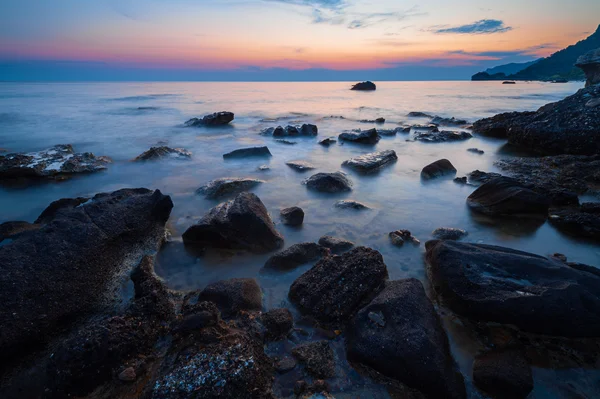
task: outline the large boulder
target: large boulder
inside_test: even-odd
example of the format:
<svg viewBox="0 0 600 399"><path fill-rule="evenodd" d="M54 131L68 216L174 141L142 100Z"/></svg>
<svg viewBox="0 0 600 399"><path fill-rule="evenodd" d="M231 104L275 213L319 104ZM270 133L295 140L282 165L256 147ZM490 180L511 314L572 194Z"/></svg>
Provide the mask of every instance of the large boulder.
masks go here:
<svg viewBox="0 0 600 399"><path fill-rule="evenodd" d="M212 114L207 115L201 118L193 118L185 122L185 126L193 127L204 126L209 127L220 126L228 124L234 119L234 113L226 111L222 111L220 112L216 112Z"/></svg>
<svg viewBox="0 0 600 399"><path fill-rule="evenodd" d="M381 290L388 276L387 268L380 253L372 249L364 247L358 247L342 255L324 258L294 281L290 288L289 299L304 313L308 314L325 323L342 323L346 321L362 306Z"/></svg>
<svg viewBox="0 0 600 399"><path fill-rule="evenodd" d="M310 177L302 182L310 189L317 191L331 193L336 193L348 191L352 190L352 183L345 173L341 172L334 172L332 173L318 173Z"/></svg>
<svg viewBox="0 0 600 399"><path fill-rule="evenodd" d="M600 203L583 203L578 207L569 207L561 209L552 210L548 219L551 224L559 230L573 236L591 239L591 240L600 241Z"/></svg>
<svg viewBox="0 0 600 399"><path fill-rule="evenodd" d="M388 164L395 162L398 158L394 150L386 150L383 151L365 154L358 157L347 160L342 163L343 166L346 166L359 171L366 172L372 171L380 168Z"/></svg>
<svg viewBox="0 0 600 399"><path fill-rule="evenodd" d="M489 351L481 354L476 357L473 364L473 381L477 387L490 394L495 398L517 399L526 398L533 389L534 384L531 367L522 351L517 348L503 348Z"/></svg>
<svg viewBox="0 0 600 399"><path fill-rule="evenodd" d="M359 130L361 129L341 133L338 137L341 141L347 141L356 143L367 144L375 144L380 140L380 136L375 128L367 130Z"/></svg>
<svg viewBox="0 0 600 399"><path fill-rule="evenodd" d="M220 204L213 208L196 224L188 228L183 235L183 240L186 245L194 246L233 249L242 249L254 252L267 252L280 248L283 244L283 237L276 229L263 203L254 193L243 192L230 201Z"/></svg>
<svg viewBox="0 0 600 399"><path fill-rule="evenodd" d="M295 268L301 265L318 259L329 254L329 250L316 243L307 242L305 243L295 244L288 248L271 256L266 262L264 266L265 269L278 270L287 270Z"/></svg>
<svg viewBox="0 0 600 399"><path fill-rule="evenodd" d="M446 159L441 159L424 167L421 172L421 178L427 180L448 175L455 175L457 171L450 161Z"/></svg>
<svg viewBox="0 0 600 399"><path fill-rule="evenodd" d="M596 85L600 83L600 48L590 51L583 55L578 58L575 65L584 71L586 78L586 87Z"/></svg>
<svg viewBox="0 0 600 399"><path fill-rule="evenodd" d="M57 333L81 318L110 306L110 291L118 284L116 277L133 268L132 261L137 260L147 251L155 251L164 238L164 227L173 205L170 198L157 190L137 189L124 189L109 193L99 194L84 203L63 201L43 218L43 226L36 230L20 236L13 241L0 247L0 299L3 309L0 313L0 351L7 360L16 355L25 355L29 350L47 342Z"/></svg>
<svg viewBox="0 0 600 399"><path fill-rule="evenodd" d="M373 82L369 81L366 81L354 84L351 88L351 90L366 91L372 91L376 90L376 86Z"/></svg>
<svg viewBox="0 0 600 399"><path fill-rule="evenodd" d="M191 158L191 152L182 148L173 148L165 146L159 146L157 147L152 147L148 150L136 157L133 161L137 162L144 161L155 160L167 157L180 158Z"/></svg>
<svg viewBox="0 0 600 399"><path fill-rule="evenodd" d="M251 157L268 157L272 156L267 146L261 146L259 147L252 147L237 149L225 154L223 154L223 158L226 159L242 158Z"/></svg>
<svg viewBox="0 0 600 399"><path fill-rule="evenodd" d="M507 138L508 133L511 123L521 117L533 116L534 112L510 112L508 113L502 113L489 118L485 118L474 122L472 129L474 132L484 136L496 138Z"/></svg>
<svg viewBox="0 0 600 399"><path fill-rule="evenodd" d="M237 194L241 192L250 190L260 184L265 183L262 180L250 178L244 178L226 177L224 178L219 178L211 181L199 188L196 192L199 194L205 195L206 198L213 199L219 198L230 195Z"/></svg>
<svg viewBox="0 0 600 399"><path fill-rule="evenodd" d="M347 348L349 358L366 365L389 377L396 379L407 386L417 390L432 398L465 398L466 394L463 378L457 370L449 350L448 339L439 318L420 281L413 279L389 281L385 287L368 305L361 309L351 321L347 334Z"/></svg>
<svg viewBox="0 0 600 399"><path fill-rule="evenodd" d="M225 318L237 314L242 311L260 311L262 308L262 294L261 289L256 280L251 278L232 278L232 279L220 281L210 284L201 291L198 296L198 302L206 301L215 303Z"/></svg>
<svg viewBox="0 0 600 399"><path fill-rule="evenodd" d="M426 256L428 276L436 292L453 311L474 320L510 324L529 332L558 336L577 337L595 337L600 335L600 276L580 268L571 267L559 261L528 253L498 246L434 240L426 243Z"/></svg>
<svg viewBox="0 0 600 399"><path fill-rule="evenodd" d="M111 162L110 158L103 156L96 156L90 152L82 153L75 153L72 145L58 145L42 151L26 153L9 153L4 155L0 155L0 179L21 178L47 178L54 179L67 177L76 174L90 173L105 170L107 166Z"/></svg>

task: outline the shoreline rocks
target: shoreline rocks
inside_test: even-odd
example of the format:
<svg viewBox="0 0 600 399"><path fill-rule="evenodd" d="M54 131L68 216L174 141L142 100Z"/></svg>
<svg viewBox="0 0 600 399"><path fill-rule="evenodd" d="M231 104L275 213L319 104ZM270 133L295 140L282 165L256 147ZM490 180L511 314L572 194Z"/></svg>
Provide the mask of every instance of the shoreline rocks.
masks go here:
<svg viewBox="0 0 600 399"><path fill-rule="evenodd" d="M436 229L432 232L432 236L437 239L446 240L458 240L468 235L467 231L461 229L444 227L441 227Z"/></svg>
<svg viewBox="0 0 600 399"><path fill-rule="evenodd" d="M441 159L428 165L423 168L420 175L423 180L428 180L448 175L455 175L457 171L450 161L446 159Z"/></svg>
<svg viewBox="0 0 600 399"><path fill-rule="evenodd" d="M316 167L310 163L306 161L301 160L298 160L294 161L290 161L286 162L286 165L295 170L299 172L304 172L315 169Z"/></svg>
<svg viewBox="0 0 600 399"><path fill-rule="evenodd" d="M329 254L329 250L315 243L308 242L306 243L295 244L286 249L275 254L268 259L263 267L265 269L283 271L293 269L299 266L316 260Z"/></svg>
<svg viewBox="0 0 600 399"><path fill-rule="evenodd" d="M303 182L308 188L316 191L330 193L335 193L351 191L352 183L345 173L341 172L335 172L331 173L318 173L310 177Z"/></svg>
<svg viewBox="0 0 600 399"><path fill-rule="evenodd" d="M380 168L388 164L395 162L398 158L394 150L384 150L386 151L375 152L362 155L358 157L347 160L342 163L342 166L346 166L359 171L367 172L375 170Z"/></svg>
<svg viewBox="0 0 600 399"><path fill-rule="evenodd" d="M272 156L267 146L262 146L260 147L252 147L237 149L228 153L222 155L224 159L227 159L239 158L254 157L266 156L268 157Z"/></svg>
<svg viewBox="0 0 600 399"><path fill-rule="evenodd" d="M349 250L354 247L354 243L350 241L343 239L326 235L319 238L318 244L322 246L330 249L334 254L338 254Z"/></svg>
<svg viewBox="0 0 600 399"><path fill-rule="evenodd" d="M534 385L531 367L522 351L516 348L494 349L476 356L473 365L473 382L479 388L495 397L506 398L526 398L533 389Z"/></svg>
<svg viewBox="0 0 600 399"><path fill-rule="evenodd" d="M363 144L375 144L381 139L375 128L363 131L359 129L348 132L341 133L338 137L339 140L344 141Z"/></svg>
<svg viewBox="0 0 600 399"><path fill-rule="evenodd" d="M256 280L252 278L234 278L227 280L222 280L208 285L198 294L198 302L211 302L215 304L224 317L229 317L238 314L243 311L260 311L262 308L262 291Z"/></svg>
<svg viewBox="0 0 600 399"><path fill-rule="evenodd" d="M334 207L340 209L366 210L371 208L370 207L360 202L352 200L339 200L334 203Z"/></svg>
<svg viewBox="0 0 600 399"><path fill-rule="evenodd" d="M263 135L276 137L280 137L311 136L318 136L318 127L313 124L304 124L300 126L298 125L287 125L286 127L278 126L274 128L272 127L265 129L260 133Z"/></svg>
<svg viewBox="0 0 600 399"><path fill-rule="evenodd" d="M239 193L245 191L247 191L265 182L259 179L227 177L212 180L196 190L196 193L204 195L207 199L215 199Z"/></svg>
<svg viewBox="0 0 600 399"><path fill-rule="evenodd" d="M437 128L429 131L416 131L413 138L417 141L432 143L449 142L463 141L470 139L473 137L470 133L463 131L459 132L442 130L440 132Z"/></svg>
<svg viewBox="0 0 600 399"><path fill-rule="evenodd" d="M304 211L299 207L296 206L294 207L285 208L280 211L280 215L282 220L285 225L294 226L298 226L302 224L305 216Z"/></svg>
<svg viewBox="0 0 600 399"><path fill-rule="evenodd" d="M185 122L185 127L200 127L198 126L212 127L221 126L229 124L234 118L234 113L226 111L222 111L220 112L216 112L212 114L206 115L201 118L192 118Z"/></svg>
<svg viewBox="0 0 600 399"><path fill-rule="evenodd" d="M569 207L562 209L551 210L549 217L550 224L560 231L565 233L571 236L585 238L600 242L600 203L583 203L578 207Z"/></svg>
<svg viewBox="0 0 600 399"><path fill-rule="evenodd" d="M132 160L136 162L155 160L169 156L176 158L189 158L192 156L191 152L185 149L181 148L172 148L165 146L161 146L157 147L152 147Z"/></svg>

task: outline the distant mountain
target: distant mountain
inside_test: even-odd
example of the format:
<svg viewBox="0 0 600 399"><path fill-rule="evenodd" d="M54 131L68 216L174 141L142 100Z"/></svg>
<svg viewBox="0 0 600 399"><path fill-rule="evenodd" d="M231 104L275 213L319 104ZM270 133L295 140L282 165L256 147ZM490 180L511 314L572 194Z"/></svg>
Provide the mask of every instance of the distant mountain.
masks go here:
<svg viewBox="0 0 600 399"><path fill-rule="evenodd" d="M525 69L543 59L541 58L536 60L528 62L520 63L511 63L494 67L492 68L488 68L485 72L491 75L502 73L508 75L515 74Z"/></svg>
<svg viewBox="0 0 600 399"><path fill-rule="evenodd" d="M554 80L558 81L569 80L584 80L585 76L582 70L574 66L577 58L591 50L600 48L600 25L597 30L589 37L577 43L555 53L548 57L535 61L530 65L521 70L514 72L504 71L503 68L511 64L489 69L484 72L480 72L472 76L472 80Z"/></svg>

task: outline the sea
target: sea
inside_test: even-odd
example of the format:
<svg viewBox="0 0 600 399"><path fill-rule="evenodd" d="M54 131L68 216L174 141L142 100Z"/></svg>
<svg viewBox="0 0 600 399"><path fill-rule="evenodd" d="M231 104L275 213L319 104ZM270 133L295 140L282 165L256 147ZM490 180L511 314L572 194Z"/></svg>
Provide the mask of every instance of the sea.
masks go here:
<svg viewBox="0 0 600 399"><path fill-rule="evenodd" d="M379 82L374 92L350 91L351 82L253 83L210 82L142 83L0 83L0 147L10 152L40 151L57 144L72 144L76 152L87 152L110 157L113 161L105 171L60 181L0 185L0 223L15 220L34 221L50 202L61 198L88 196L127 187L147 187L171 195L174 205L168 225L168 241L158 254L155 270L171 289L196 290L218 280L235 277L255 277L264 291L264 308L291 307L286 295L293 280L312 266L308 264L286 273L266 273L260 270L270 254L255 255L239 252L208 252L202 256L185 249L181 237L185 230L221 201L206 199L195 191L210 180L223 177L250 177L265 181L252 190L262 200L285 239L285 247L328 235L348 239L359 245L371 247L382 253L391 279L418 278L430 291L424 265L424 244L437 227L453 227L469 231L464 241L499 245L543 255L562 253L571 261L600 266L600 247L562 234L547 223L520 218L495 219L472 213L464 201L476 188L455 183L451 176L422 182L419 171L428 164L444 157L450 160L461 177L474 170L499 173L493 162L516 156L535 156L513 150L502 140L477 136L463 142L427 143L412 140L413 133L381 138L375 146L338 142L326 148L317 143L323 138L336 137L344 130L378 128L393 129L399 126L428 123L429 119L408 117L410 111L474 121L503 112L534 110L547 103L560 100L583 87L582 81L560 84L521 81L514 85L503 85L499 82L438 81L434 82ZM534 369L535 389L529 398L600 397L600 372L575 367L547 368L542 360ZM470 381L473 357L481 348L459 319L439 305L451 342L452 352L466 378L470 397L481 397ZM314 173L344 171L353 182L352 192L326 195L309 191L302 181ZM367 153L390 149L396 151L399 161L371 174L361 174L342 166L343 161ZM392 393L352 370L347 370L348 384L339 387L337 397L389 397ZM296 144L285 144L260 134L264 128L309 123L318 125L318 136L285 138ZM190 159L167 158L149 162L131 162L136 156L157 145L185 148L193 153ZM230 125L212 128L184 126L185 120L219 111L233 111L236 117ZM238 148L268 145L272 158L223 159L223 154ZM279 215L280 209L297 205L305 211L304 223L300 228L282 225ZM391 244L388 232L407 228L422 244L397 247ZM334 202L343 199L361 201L371 209L361 211L334 208ZM294 159L310 162L316 169L302 173L285 165ZM382 125L360 122L381 117L387 120ZM485 151L482 155L468 151L469 147ZM337 347L338 356L343 356L343 341ZM124 281L123 296L132 290ZM451 130L470 130L451 126Z"/></svg>

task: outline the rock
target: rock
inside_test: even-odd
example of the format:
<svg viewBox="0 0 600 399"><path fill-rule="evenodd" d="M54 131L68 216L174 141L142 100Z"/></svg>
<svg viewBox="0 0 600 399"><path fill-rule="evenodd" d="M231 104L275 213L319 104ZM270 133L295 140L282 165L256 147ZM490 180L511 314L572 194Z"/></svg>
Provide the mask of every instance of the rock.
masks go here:
<svg viewBox="0 0 600 399"><path fill-rule="evenodd" d="M388 235L393 245L398 246L402 246L407 242L417 246L420 245L420 241L416 237L412 236L411 232L408 230L398 230L389 233Z"/></svg>
<svg viewBox="0 0 600 399"><path fill-rule="evenodd" d="M335 364L334 353L327 340L323 340L295 346L292 350L292 355L298 359L301 363L305 365L307 372L314 377L319 378L330 378L335 376Z"/></svg>
<svg viewBox="0 0 600 399"><path fill-rule="evenodd" d="M484 151L477 148L470 148L466 150L469 152L470 152L478 154L484 154Z"/></svg>
<svg viewBox="0 0 600 399"><path fill-rule="evenodd" d="M450 161L446 159L441 159L430 164L424 167L421 172L421 178L427 180L451 174L455 175L457 171Z"/></svg>
<svg viewBox="0 0 600 399"><path fill-rule="evenodd" d="M294 393L298 398L307 399L334 399L334 397L328 394L330 387L327 381L316 379L312 384L308 384L307 382L303 380L297 381L294 387Z"/></svg>
<svg viewBox="0 0 600 399"><path fill-rule="evenodd" d="M394 378L409 387L415 389L432 398L466 398L466 392L462 376L457 370L449 349L448 339L440 320L420 281L413 279L389 281L383 290L366 306L360 310L350 323L347 332L347 348L349 359L366 365L389 377Z"/></svg>
<svg viewBox="0 0 600 399"><path fill-rule="evenodd" d="M280 139L278 139L274 141L276 141L276 142L287 145L295 145L298 143L296 142Z"/></svg>
<svg viewBox="0 0 600 399"><path fill-rule="evenodd" d="M335 193L349 191L352 189L352 183L345 173L341 172L335 172L333 173L318 173L307 179L303 182L307 187L316 191L331 193Z"/></svg>
<svg viewBox="0 0 600 399"><path fill-rule="evenodd" d="M408 113L407 116L412 117L420 117L429 118L433 118L433 116L429 114L422 112L414 111Z"/></svg>
<svg viewBox="0 0 600 399"><path fill-rule="evenodd" d="M324 258L294 281L290 288L289 298L298 308L301 312L308 314L325 323L342 323L349 319L355 311L372 298L381 288L388 275L387 269L380 252L364 247L358 247L342 255Z"/></svg>
<svg viewBox="0 0 600 399"><path fill-rule="evenodd" d="M498 173L490 172L486 172L478 170L469 173L468 176L469 180L472 182L480 184L486 183L497 178L502 177L502 175Z"/></svg>
<svg viewBox="0 0 600 399"><path fill-rule="evenodd" d="M522 186L517 180L506 177L499 177L485 183L472 193L467 199L467 204L472 210L493 216L498 215L536 215L545 216L547 214L550 203L548 198L529 189Z"/></svg>
<svg viewBox="0 0 600 399"><path fill-rule="evenodd" d="M503 81L502 84L516 84L516 82L514 81Z"/></svg>
<svg viewBox="0 0 600 399"><path fill-rule="evenodd" d="M288 248L273 255L267 260L264 266L265 269L278 270L287 270L295 268L303 264L314 261L329 254L329 250L319 245L319 244L307 242L307 243L294 244Z"/></svg>
<svg viewBox="0 0 600 399"><path fill-rule="evenodd" d="M302 172L315 169L315 166L308 162L306 161L298 160L296 161L290 161L286 162L286 166L287 165L293 169Z"/></svg>
<svg viewBox="0 0 600 399"><path fill-rule="evenodd" d="M333 253L341 253L349 250L354 247L354 243L350 241L325 235L321 237L317 243L322 246L330 249Z"/></svg>
<svg viewBox="0 0 600 399"><path fill-rule="evenodd" d="M380 140L380 136L378 134L375 128L363 131L361 129L342 133L338 137L340 140L345 141L364 144L375 144Z"/></svg>
<svg viewBox="0 0 600 399"><path fill-rule="evenodd" d="M490 118L487 118L476 121L473 125L473 131L484 136L498 138L507 138L511 121L516 120L521 117L525 118L534 114L534 112L510 112L496 115Z"/></svg>
<svg viewBox="0 0 600 399"><path fill-rule="evenodd" d="M438 126L434 124L430 124L424 125L420 124L416 124L411 126L410 125L411 129L418 130L424 130L434 132L439 132Z"/></svg>
<svg viewBox="0 0 600 399"><path fill-rule="evenodd" d="M436 143L442 142L446 142L463 141L472 138L471 134L463 131L459 132L451 131L428 131L424 132L415 132L414 139L418 141Z"/></svg>
<svg viewBox="0 0 600 399"><path fill-rule="evenodd" d="M358 122L365 123L369 123L384 124L385 122L385 118L381 117L374 119L367 119L361 120Z"/></svg>
<svg viewBox="0 0 600 399"><path fill-rule="evenodd" d="M351 89L351 90L370 91L376 90L376 86L373 82L369 81L364 81L366 82L361 82L353 85Z"/></svg>
<svg viewBox="0 0 600 399"><path fill-rule="evenodd" d="M264 313L261 317L262 322L267 331L266 336L268 340L276 340L285 338L293 327L293 317L289 309L283 308L276 308ZM290 369L295 367L295 361L294 364Z"/></svg>
<svg viewBox="0 0 600 399"><path fill-rule="evenodd" d="M455 177L453 181L458 184L466 185L469 184L467 180L467 177Z"/></svg>
<svg viewBox="0 0 600 399"><path fill-rule="evenodd" d="M319 144L323 146L327 146L327 147L331 145L332 144L336 143L336 140L333 138L327 138L320 141L319 140Z"/></svg>
<svg viewBox="0 0 600 399"><path fill-rule="evenodd" d="M600 106L600 98L594 98L592 99L591 99L584 105L589 108L594 108Z"/></svg>
<svg viewBox="0 0 600 399"><path fill-rule="evenodd" d="M272 156L267 146L263 146L261 147L253 147L238 149L222 155L224 159L239 158L258 156Z"/></svg>
<svg viewBox="0 0 600 399"><path fill-rule="evenodd" d="M204 126L209 127L220 126L228 124L234 119L234 114L231 112L223 111L207 115L202 118L193 118L185 122L185 126L192 127Z"/></svg>
<svg viewBox="0 0 600 399"><path fill-rule="evenodd" d="M298 226L302 224L304 219L304 211L299 207L290 207L281 210L280 215L282 219L284 224L292 226Z"/></svg>
<svg viewBox="0 0 600 399"><path fill-rule="evenodd" d="M347 160L342 163L343 166L346 166L359 171L366 172L375 170L380 168L388 164L395 162L398 158L394 150L384 150L386 151L375 152L362 155L358 157Z"/></svg>
<svg viewBox="0 0 600 399"><path fill-rule="evenodd" d="M600 48L592 50L581 56L577 60L575 66L576 66L583 70L586 76L586 88L600 83Z"/></svg>
<svg viewBox="0 0 600 399"><path fill-rule="evenodd" d="M40 224L33 224L28 222L22 221L11 221L0 224L0 242L6 239L10 239L13 240L24 234L30 233L38 230L43 226Z"/></svg>
<svg viewBox="0 0 600 399"><path fill-rule="evenodd" d="M461 229L453 228L442 227L436 229L432 232L432 236L437 239L446 240L458 240L468 235L467 231Z"/></svg>
<svg viewBox="0 0 600 399"><path fill-rule="evenodd" d="M336 208L343 209L347 209L362 210L371 209L366 205L364 204L356 201L350 200L339 200L334 203L334 207Z"/></svg>
<svg viewBox="0 0 600 399"><path fill-rule="evenodd" d="M230 201L220 204L213 208L196 224L188 228L183 235L184 244L193 246L250 250L258 253L271 251L281 247L283 243L283 237L276 229L266 209L261 201L254 193L243 192Z"/></svg>
<svg viewBox="0 0 600 399"><path fill-rule="evenodd" d="M227 177L213 180L201 187L196 192L199 194L205 195L207 199L215 199L235 194L249 190L260 184L265 183L262 180L249 178L243 178Z"/></svg>
<svg viewBox="0 0 600 399"><path fill-rule="evenodd" d="M431 123L439 125L450 125L459 126L468 125L469 122L465 120L460 119L456 119L455 117L448 118L438 117L440 116L435 116L434 118L433 116Z"/></svg>
<svg viewBox="0 0 600 399"><path fill-rule="evenodd" d="M533 389L534 383L531 368L523 353L519 350L514 348L506 348L508 349L493 350L479 355L475 358L473 366L473 381L477 387L497 398L526 398Z"/></svg>
<svg viewBox="0 0 600 399"><path fill-rule="evenodd" d="M215 303L225 318L237 314L242 311L260 311L262 308L262 294L261 289L256 280L251 278L232 278L232 279L220 281L210 284L202 290L198 296L198 301L207 301Z"/></svg>
<svg viewBox="0 0 600 399"><path fill-rule="evenodd" d="M0 314L0 351L7 362L15 356L25 356L29 351L46 343L57 333L69 327L75 322L101 309L112 306L110 292L116 285L117 277L133 267L132 261L138 259L146 252L155 251L164 238L164 227L173 205L170 198L157 190L137 189L123 189L110 193L99 194L80 206L56 209L53 217L47 216L39 229L23 235L0 247L0 299L4 310Z"/></svg>
<svg viewBox="0 0 600 399"><path fill-rule="evenodd" d="M582 203L580 207L571 207L562 209L552 210L549 216L549 222L560 231L573 236L578 237L588 238L596 241L600 241L600 203Z"/></svg>
<svg viewBox="0 0 600 399"><path fill-rule="evenodd" d="M396 133L403 133L405 128L399 127L392 129L377 129L378 134L381 136L394 136L398 134Z"/></svg>
<svg viewBox="0 0 600 399"><path fill-rule="evenodd" d="M137 378L134 367L128 367L126 368L118 374L119 381L120 380L124 382L133 382Z"/></svg>
<svg viewBox="0 0 600 399"><path fill-rule="evenodd" d="M296 360L292 357L288 356L286 356L281 359L275 362L274 367L277 372L281 374L287 373L295 368L297 364Z"/></svg>
<svg viewBox="0 0 600 399"><path fill-rule="evenodd" d="M275 137L296 136L314 136L318 135L318 127L313 124L304 124L300 126L289 125L284 128L280 126L273 128L269 128L262 131L261 134Z"/></svg>
<svg viewBox="0 0 600 399"><path fill-rule="evenodd" d="M541 334L571 337L591 337L600 335L600 322L597 316L600 311L600 275L568 266L561 262L529 253L491 245L434 240L426 243L426 256L428 276L436 292L454 312L474 320L514 325L522 330Z"/></svg>
<svg viewBox="0 0 600 399"><path fill-rule="evenodd" d="M172 148L165 146L160 146L158 147L151 147L150 149L136 157L133 161L138 162L143 161L154 160L162 158L169 156L176 158L191 158L191 152L182 148Z"/></svg>
<svg viewBox="0 0 600 399"><path fill-rule="evenodd" d="M177 329L180 334L186 334L195 332L204 328L216 325L220 319L220 313L213 302L208 302L204 301L197 304L198 306L193 307L194 310L183 318ZM201 309L205 307L205 311Z"/></svg>
<svg viewBox="0 0 600 399"><path fill-rule="evenodd" d="M75 153L72 145L57 145L46 150L37 152L23 153L9 153L5 155L0 155L0 179L23 178L59 178L69 176L76 174L97 172L106 169L108 164L112 162L108 157L103 156L97 157L93 154L88 152L84 153Z"/></svg>

